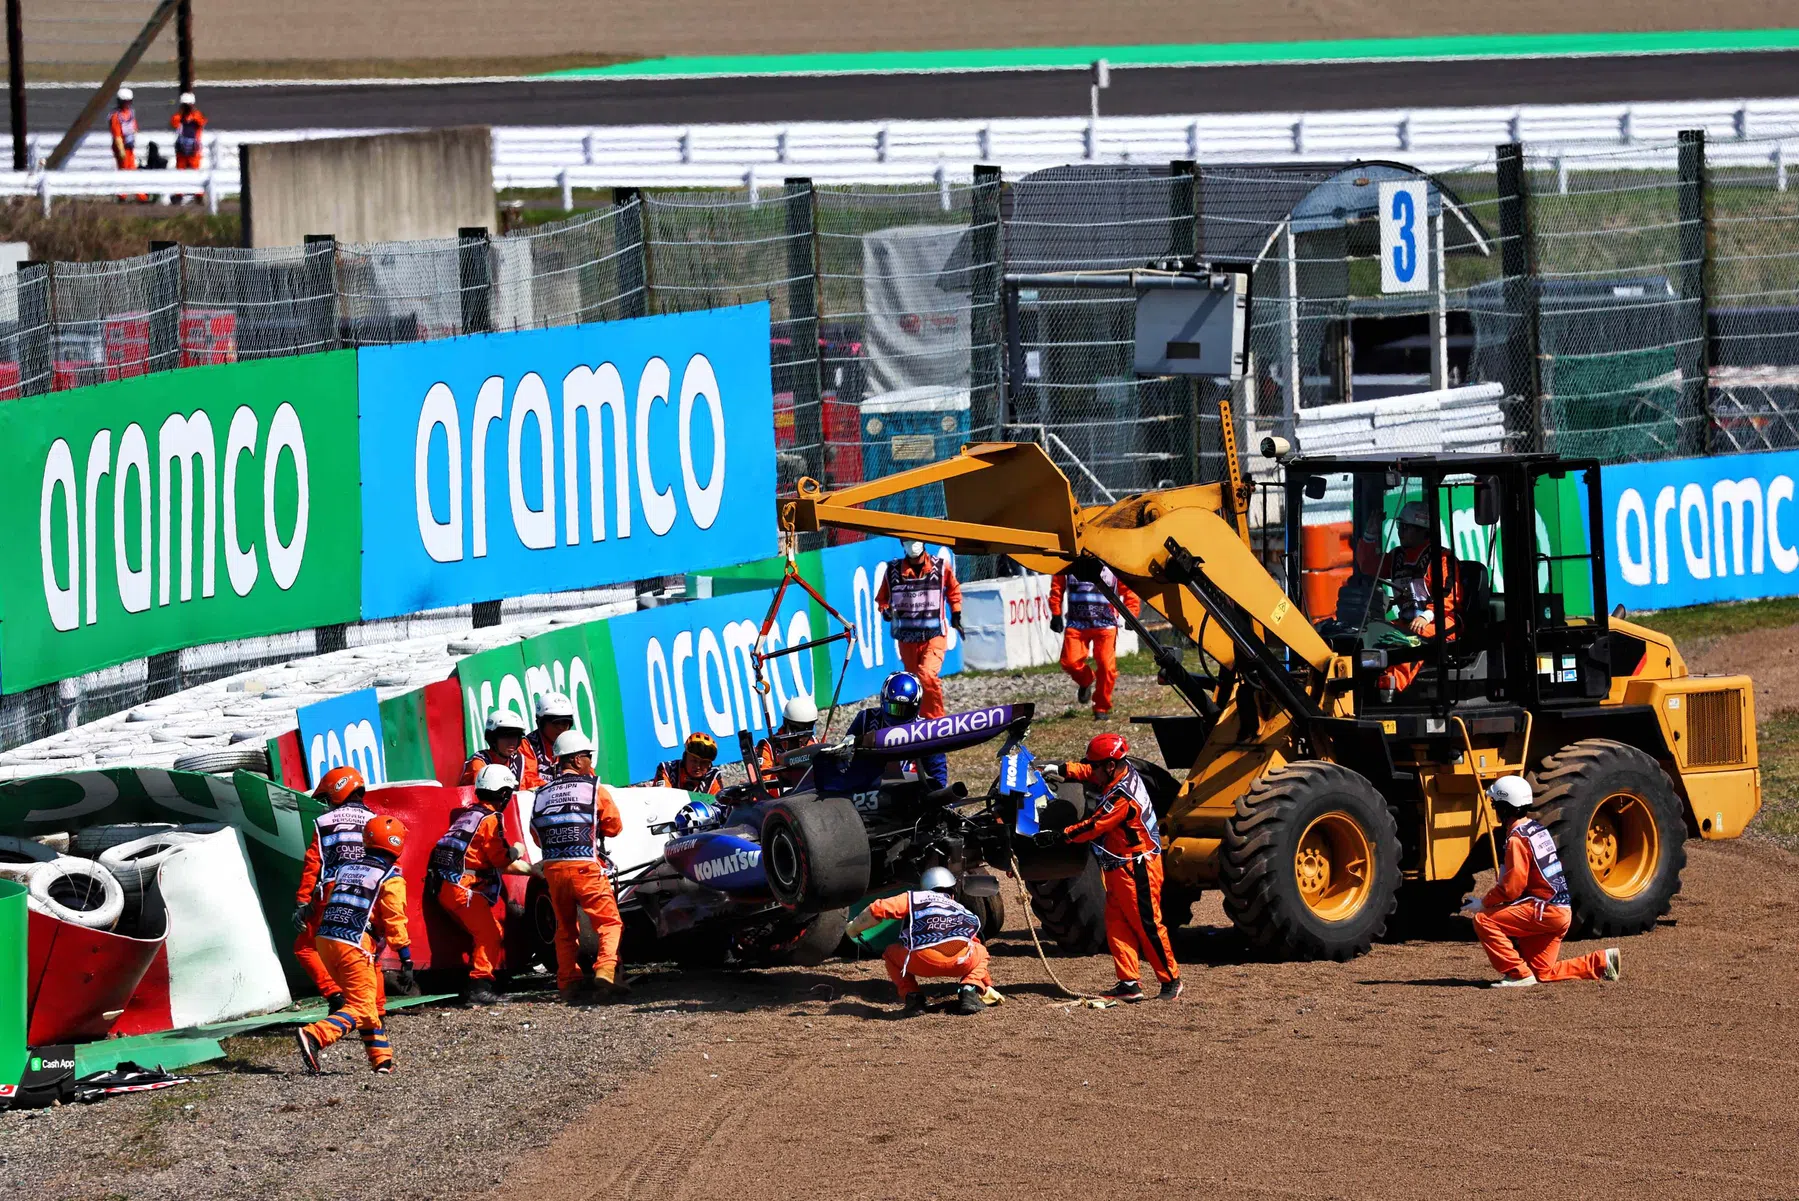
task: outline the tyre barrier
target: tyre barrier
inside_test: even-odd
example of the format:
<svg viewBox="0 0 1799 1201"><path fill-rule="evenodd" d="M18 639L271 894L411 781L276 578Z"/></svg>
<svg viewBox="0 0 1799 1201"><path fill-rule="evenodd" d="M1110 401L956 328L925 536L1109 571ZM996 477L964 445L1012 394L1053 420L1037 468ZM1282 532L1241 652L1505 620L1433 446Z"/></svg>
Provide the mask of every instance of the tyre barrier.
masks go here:
<svg viewBox="0 0 1799 1201"><path fill-rule="evenodd" d="M144 895L148 886L153 884L163 863L178 850L204 837L204 833L184 828L173 828L158 831L137 839L110 847L100 855L98 862L118 880L123 891L126 920L135 922L141 920Z"/></svg>
<svg viewBox="0 0 1799 1201"><path fill-rule="evenodd" d="M175 770L228 775L238 769L267 776L270 772L270 763L266 743L253 743L247 742L221 749L196 752L176 758L173 764Z"/></svg>
<svg viewBox="0 0 1799 1201"><path fill-rule="evenodd" d="M177 829L173 823L118 823L88 826L72 832L68 854L81 858L99 860L106 851L116 846L141 839L146 836Z"/></svg>
<svg viewBox="0 0 1799 1201"><path fill-rule="evenodd" d="M65 855L52 862L35 865L28 875L29 906L50 917L91 930L111 930L118 922L124 908L124 888L111 872L92 860Z"/></svg>

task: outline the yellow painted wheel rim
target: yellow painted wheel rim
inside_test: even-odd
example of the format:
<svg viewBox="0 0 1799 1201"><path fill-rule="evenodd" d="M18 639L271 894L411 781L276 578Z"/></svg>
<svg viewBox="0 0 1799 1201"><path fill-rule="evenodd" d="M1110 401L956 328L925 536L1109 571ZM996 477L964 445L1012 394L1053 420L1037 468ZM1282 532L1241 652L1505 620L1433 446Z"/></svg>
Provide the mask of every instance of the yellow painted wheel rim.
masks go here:
<svg viewBox="0 0 1799 1201"><path fill-rule="evenodd" d="M1660 861L1660 835L1653 813L1644 799L1632 793L1620 792L1608 796L1594 810L1587 827L1586 842L1588 865L1597 884L1610 897L1621 900L1631 899L1647 888L1654 877Z"/></svg>
<svg viewBox="0 0 1799 1201"><path fill-rule="evenodd" d="M1315 818L1302 833L1295 853L1294 866L1300 898L1314 915L1325 921L1343 921L1355 915L1366 902L1373 888L1373 851L1369 840L1359 823L1346 813L1330 812Z"/></svg>

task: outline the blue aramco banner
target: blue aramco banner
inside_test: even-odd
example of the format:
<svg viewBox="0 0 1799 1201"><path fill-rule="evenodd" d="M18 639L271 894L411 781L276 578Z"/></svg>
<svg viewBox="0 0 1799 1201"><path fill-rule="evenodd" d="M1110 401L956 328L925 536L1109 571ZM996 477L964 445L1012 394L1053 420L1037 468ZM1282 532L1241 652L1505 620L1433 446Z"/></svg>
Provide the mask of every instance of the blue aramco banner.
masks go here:
<svg viewBox="0 0 1799 1201"><path fill-rule="evenodd" d="M763 669L769 689L766 700L757 691L752 655L774 594L771 590L739 593L623 615L609 620L631 781L648 781L658 762L678 758L688 733L705 730L718 741L721 764L740 760L737 732L744 729L757 739L767 734L769 715L778 726L786 701L797 694L828 701L830 681L815 678L814 657L806 651L770 659ZM790 588L762 649L764 653L804 643L825 633L813 630L811 605L802 588Z"/></svg>
<svg viewBox="0 0 1799 1201"><path fill-rule="evenodd" d="M844 679L839 695L849 700L875 695L889 674L904 668L890 625L882 620L875 598L890 561L903 556L901 542L891 538L874 538L822 550L823 590L831 605L856 625L860 636L842 672ZM960 672L964 663L960 634L948 627L948 613L945 617L947 648L940 675L947 676ZM843 662L842 647L833 644L830 650L834 670ZM950 558L950 552L932 546L931 553L941 558Z"/></svg>
<svg viewBox="0 0 1799 1201"><path fill-rule="evenodd" d="M364 349L358 352L363 484L363 617L374 619L480 600L580 588L743 562L775 551L775 465L768 304L604 323Z"/></svg>
<svg viewBox="0 0 1799 1201"><path fill-rule="evenodd" d="M1602 468L1602 488L1608 539L1608 596L1630 609L1661 609L1727 600L1743 600L1799 593L1799 505L1795 505L1795 480L1799 478L1799 452L1788 451L1673 460Z"/></svg>

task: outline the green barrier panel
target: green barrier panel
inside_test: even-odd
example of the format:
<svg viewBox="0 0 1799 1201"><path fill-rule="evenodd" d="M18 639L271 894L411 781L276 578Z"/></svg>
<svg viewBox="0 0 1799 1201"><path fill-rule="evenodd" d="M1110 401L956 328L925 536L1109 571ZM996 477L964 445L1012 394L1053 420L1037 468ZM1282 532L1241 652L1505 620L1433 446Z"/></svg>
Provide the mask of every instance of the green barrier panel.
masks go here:
<svg viewBox="0 0 1799 1201"><path fill-rule="evenodd" d="M600 683L594 677L586 631L591 622L576 626L562 627L524 640L519 646L525 674L523 681L526 702L523 713L528 725L535 726L535 705L541 696L555 691L568 695L574 704L576 728L599 744L598 732L604 711L600 708ZM616 687L610 676L603 683L613 689L612 699L616 700Z"/></svg>
<svg viewBox="0 0 1799 1201"><path fill-rule="evenodd" d="M616 654L608 621L601 620L585 624L582 628L588 649L589 665L596 690L596 711L599 729L594 739L596 746L595 770L598 778L610 784L629 785L628 748L622 717L622 702L618 686Z"/></svg>
<svg viewBox="0 0 1799 1201"><path fill-rule="evenodd" d="M26 1040L27 1026L26 995L27 961L26 947L27 927L27 889L13 881L0 879L0 1086L16 1085L21 1078L27 1058Z"/></svg>
<svg viewBox="0 0 1799 1201"><path fill-rule="evenodd" d="M466 744L471 754L485 746L485 721L490 713L503 706L509 706L525 719L527 727L531 726L532 717L524 686L525 671L521 643L515 642L466 657L457 663L456 674L462 693Z"/></svg>
<svg viewBox="0 0 1799 1201"><path fill-rule="evenodd" d="M390 781L433 779L435 771L427 725L423 691L416 689L380 702L379 707L382 724L387 776Z"/></svg>
<svg viewBox="0 0 1799 1201"><path fill-rule="evenodd" d="M360 613L360 509L355 352L344 351L165 372L84 388L78 404L59 393L0 405L0 510L20 558L0 579L0 688L8 694L161 651L356 620Z"/></svg>

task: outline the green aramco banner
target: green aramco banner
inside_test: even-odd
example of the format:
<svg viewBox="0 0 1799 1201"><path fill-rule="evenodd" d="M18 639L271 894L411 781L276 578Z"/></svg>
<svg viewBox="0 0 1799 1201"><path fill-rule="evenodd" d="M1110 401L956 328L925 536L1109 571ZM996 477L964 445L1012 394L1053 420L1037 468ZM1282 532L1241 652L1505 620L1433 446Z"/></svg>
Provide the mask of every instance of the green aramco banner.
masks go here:
<svg viewBox="0 0 1799 1201"><path fill-rule="evenodd" d="M356 360L352 350L155 374L84 389L78 395L56 394L0 404L0 511L17 547L15 568L0 577L0 690L9 693L160 651L209 642L285 632L358 618L360 607L360 534Z"/></svg>

